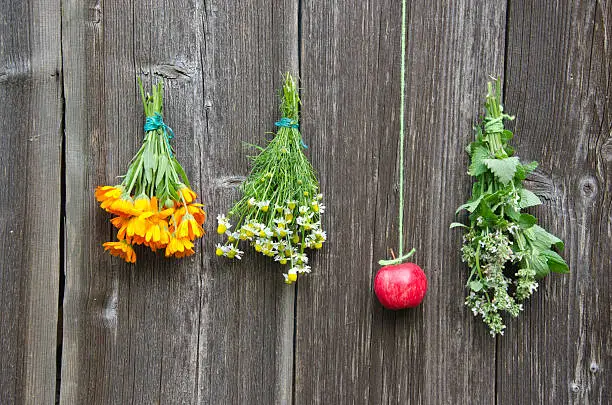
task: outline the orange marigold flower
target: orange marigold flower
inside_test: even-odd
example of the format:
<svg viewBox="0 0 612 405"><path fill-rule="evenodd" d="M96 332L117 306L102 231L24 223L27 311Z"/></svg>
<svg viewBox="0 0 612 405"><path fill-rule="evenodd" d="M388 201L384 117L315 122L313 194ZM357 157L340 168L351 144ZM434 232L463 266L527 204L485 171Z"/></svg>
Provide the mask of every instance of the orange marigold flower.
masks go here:
<svg viewBox="0 0 612 405"><path fill-rule="evenodd" d="M115 200L120 198L123 192L122 187L114 186L98 186L95 191L95 196L98 202L103 202L110 199Z"/></svg>
<svg viewBox="0 0 612 405"><path fill-rule="evenodd" d="M203 205L201 204L190 204L186 206L182 206L175 211L175 215L176 223L182 222L183 216L187 214L191 214L195 219L198 224L201 225L205 222L206 218L206 212L202 209Z"/></svg>
<svg viewBox="0 0 612 405"><path fill-rule="evenodd" d="M174 257L177 258L181 258L192 255L195 253L193 249L186 249L182 252L180 252L178 251L174 253Z"/></svg>
<svg viewBox="0 0 612 405"><path fill-rule="evenodd" d="M174 255L177 257L182 257L186 255L192 254L193 253L184 254L186 250L189 251L193 251L194 244L189 239L177 237L176 235L172 235L168 244L165 251L165 256L168 257ZM179 255L183 254L183 256L176 256L178 252Z"/></svg>
<svg viewBox="0 0 612 405"><path fill-rule="evenodd" d="M111 255L123 258L126 262L131 263L136 263L136 255L133 249L132 245L128 244L125 240L122 240L117 242L107 242L103 244L105 250L109 252Z"/></svg>

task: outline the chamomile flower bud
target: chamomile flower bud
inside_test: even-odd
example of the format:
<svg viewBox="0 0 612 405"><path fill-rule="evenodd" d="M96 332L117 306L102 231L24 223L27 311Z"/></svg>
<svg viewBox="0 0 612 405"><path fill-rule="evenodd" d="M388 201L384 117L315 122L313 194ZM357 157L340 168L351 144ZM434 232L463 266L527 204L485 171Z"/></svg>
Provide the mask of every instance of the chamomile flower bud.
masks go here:
<svg viewBox="0 0 612 405"><path fill-rule="evenodd" d="M224 254L223 246L222 245L218 243L216 246L215 254L218 256L223 256Z"/></svg>
<svg viewBox="0 0 612 405"><path fill-rule="evenodd" d="M299 213L303 215L304 214L305 214L309 211L309 207L305 206L300 206L299 209Z"/></svg>
<svg viewBox="0 0 612 405"><path fill-rule="evenodd" d="M323 198L323 194L319 193L320 194L317 194L315 198L317 199L315 200L321 201Z"/></svg>
<svg viewBox="0 0 612 405"><path fill-rule="evenodd" d="M285 273L283 273L283 275L285 283L290 285L291 284L297 280L297 274L292 275Z"/></svg>
<svg viewBox="0 0 612 405"><path fill-rule="evenodd" d="M297 275L297 269L295 268L293 268L288 271L288 277L289 281L293 282L297 281L298 276Z"/></svg>
<svg viewBox="0 0 612 405"><path fill-rule="evenodd" d="M290 210L294 210L297 205L297 203L295 201L291 200L292 201L287 201L287 206L289 209Z"/></svg>

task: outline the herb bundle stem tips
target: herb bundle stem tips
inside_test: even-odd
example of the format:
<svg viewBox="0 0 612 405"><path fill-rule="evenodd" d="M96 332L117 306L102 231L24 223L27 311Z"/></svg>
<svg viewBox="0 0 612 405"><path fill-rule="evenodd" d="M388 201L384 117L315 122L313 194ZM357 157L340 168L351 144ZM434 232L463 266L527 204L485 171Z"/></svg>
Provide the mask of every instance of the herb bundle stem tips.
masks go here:
<svg viewBox="0 0 612 405"><path fill-rule="evenodd" d="M252 159L252 170L241 188L244 196L230 209L227 215L219 215L217 232L227 237L225 243L216 245L216 255L240 260L244 252L238 248L243 241L251 245L255 251L271 258L282 265L289 265L289 270L283 274L285 282L290 284L298 280L298 275L310 273L311 269L306 249L320 249L327 238L326 232L322 230L321 217L325 210L315 172L303 152L305 148L299 129L299 112L300 100L296 83L291 74L286 74L280 95L281 101L280 105L281 119L275 123L279 130L265 147L256 147L260 153Z"/></svg>
<svg viewBox="0 0 612 405"><path fill-rule="evenodd" d="M569 271L566 262L553 249L563 250L563 241L538 226L536 217L521 211L542 203L536 195L524 187L524 180L537 168L537 162L521 163L509 143L513 136L512 132L504 128L503 120L514 120L512 116L504 113L501 104L501 86L499 80L488 84L485 106L486 114L482 122L477 126L475 139L469 146L470 163L468 174L476 178L470 200L458 208L457 213L464 210L469 213L469 225L452 223L451 228L458 227L466 229L463 239L462 259L470 269L466 287L470 291L464 303L489 327L491 335L503 334L505 327L502 314L506 313L516 318L523 309L523 302L535 292L539 285L537 280L553 272L565 273Z"/></svg>

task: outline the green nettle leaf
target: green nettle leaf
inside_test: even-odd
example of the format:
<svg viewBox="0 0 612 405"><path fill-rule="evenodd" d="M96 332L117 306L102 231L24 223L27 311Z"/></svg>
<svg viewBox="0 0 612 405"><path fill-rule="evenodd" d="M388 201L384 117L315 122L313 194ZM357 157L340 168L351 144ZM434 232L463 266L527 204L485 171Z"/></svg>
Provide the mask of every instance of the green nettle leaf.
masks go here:
<svg viewBox="0 0 612 405"><path fill-rule="evenodd" d="M452 228L460 227L464 228L469 229L469 227L461 223L455 222L454 222L450 224L449 229L454 229Z"/></svg>
<svg viewBox="0 0 612 405"><path fill-rule="evenodd" d="M491 157L489 150L483 146L475 146L471 152L471 164L468 171L470 175L474 176L478 176L487 171L487 167L484 163L484 160Z"/></svg>
<svg viewBox="0 0 612 405"><path fill-rule="evenodd" d="M519 159L516 157L508 157L501 159L484 159L483 162L491 171L498 179L503 185L506 185L512 181L516 172L517 168L520 163Z"/></svg>
<svg viewBox="0 0 612 405"><path fill-rule="evenodd" d="M519 207L523 209L524 208L535 206L542 204L542 202L537 195L529 190L525 189L519 189L518 192L520 198L519 203Z"/></svg>

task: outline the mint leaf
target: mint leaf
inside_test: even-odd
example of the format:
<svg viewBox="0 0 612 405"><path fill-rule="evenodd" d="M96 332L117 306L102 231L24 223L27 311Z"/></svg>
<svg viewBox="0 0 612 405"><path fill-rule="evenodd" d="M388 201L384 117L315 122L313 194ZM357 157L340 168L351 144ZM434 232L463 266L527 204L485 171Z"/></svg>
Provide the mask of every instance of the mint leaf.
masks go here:
<svg viewBox="0 0 612 405"><path fill-rule="evenodd" d="M532 227L537 223L537 219L533 216L529 214L523 213L519 216L518 225L523 229L528 229Z"/></svg>
<svg viewBox="0 0 612 405"><path fill-rule="evenodd" d="M520 162L517 157L507 157L509 158L497 159L484 159L483 162L499 180L504 185L508 184L513 179Z"/></svg>
<svg viewBox="0 0 612 405"><path fill-rule="evenodd" d="M537 195L529 190L525 189L519 189L518 192L520 198L519 203L519 208L526 208L542 204L542 202Z"/></svg>
<svg viewBox="0 0 612 405"><path fill-rule="evenodd" d="M486 147L482 146L476 146L471 149L471 164L468 170L468 173L473 176L478 176L487 171L487 167L484 163L484 160L491 157L491 155Z"/></svg>
<svg viewBox="0 0 612 405"><path fill-rule="evenodd" d="M546 258L549 269L554 272L558 273L562 273L564 274L569 273L569 267L565 261L560 255L555 252L551 250L547 250L542 252L542 256Z"/></svg>
<svg viewBox="0 0 612 405"><path fill-rule="evenodd" d="M481 290L482 290L483 286L482 282L478 281L479 280L474 280L469 283L469 287L472 291L477 292Z"/></svg>
<svg viewBox="0 0 612 405"><path fill-rule="evenodd" d="M456 214L463 210L466 210L471 213L475 210L483 198L483 194L473 201L470 201L462 205L456 210Z"/></svg>

